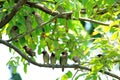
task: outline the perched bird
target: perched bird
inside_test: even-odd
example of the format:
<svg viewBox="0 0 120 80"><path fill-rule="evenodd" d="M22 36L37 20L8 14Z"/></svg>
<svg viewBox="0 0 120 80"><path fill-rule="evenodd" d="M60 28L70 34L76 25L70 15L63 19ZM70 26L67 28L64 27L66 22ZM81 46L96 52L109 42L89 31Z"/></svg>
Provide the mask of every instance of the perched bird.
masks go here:
<svg viewBox="0 0 120 80"><path fill-rule="evenodd" d="M37 24L40 25L44 22L41 16L38 12L34 12L31 14L34 14ZM45 32L43 27L42 26L42 31Z"/></svg>
<svg viewBox="0 0 120 80"><path fill-rule="evenodd" d="M30 32L32 29L32 22L31 24L30 17L28 16L24 16L26 24L27 31ZM31 38L32 36L32 34L30 33Z"/></svg>
<svg viewBox="0 0 120 80"><path fill-rule="evenodd" d="M44 64L49 64L49 53L48 55L47 51L43 51L42 54L43 54L43 58Z"/></svg>
<svg viewBox="0 0 120 80"><path fill-rule="evenodd" d="M76 56L75 55L72 59L74 62L80 64L80 58Z"/></svg>
<svg viewBox="0 0 120 80"><path fill-rule="evenodd" d="M68 54L67 52L62 52L62 56L60 58L60 65L62 65L62 73L64 70L64 66L67 64Z"/></svg>
<svg viewBox="0 0 120 80"><path fill-rule="evenodd" d="M39 25L41 25L43 23L43 19L42 18L38 12L32 12L32 15L33 13L38 24Z"/></svg>
<svg viewBox="0 0 120 80"><path fill-rule="evenodd" d="M22 47L25 49L26 53L28 53L29 56L34 57L35 56L35 52L30 48L27 46Z"/></svg>
<svg viewBox="0 0 120 80"><path fill-rule="evenodd" d="M12 38L14 38L18 36L19 35L19 31L18 26L13 26L10 31L10 34ZM13 39L17 42L19 40L15 39Z"/></svg>
<svg viewBox="0 0 120 80"><path fill-rule="evenodd" d="M50 59L52 67L54 70L54 66L56 63L56 55L53 53L52 52Z"/></svg>

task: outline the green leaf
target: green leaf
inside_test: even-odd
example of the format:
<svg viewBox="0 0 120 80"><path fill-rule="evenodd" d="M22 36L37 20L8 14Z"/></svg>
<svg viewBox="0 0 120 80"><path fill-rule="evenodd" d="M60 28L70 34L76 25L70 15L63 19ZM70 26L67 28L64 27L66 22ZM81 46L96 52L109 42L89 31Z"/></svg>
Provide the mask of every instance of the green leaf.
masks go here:
<svg viewBox="0 0 120 80"><path fill-rule="evenodd" d="M104 0L105 4L108 4L110 6L115 2L117 1L115 0Z"/></svg>
<svg viewBox="0 0 120 80"><path fill-rule="evenodd" d="M86 5L89 0L82 0L82 3L85 7ZM79 0L79 1L80 1L81 0Z"/></svg>
<svg viewBox="0 0 120 80"><path fill-rule="evenodd" d="M94 75L93 76L93 80L97 80L97 78L96 74Z"/></svg>
<svg viewBox="0 0 120 80"><path fill-rule="evenodd" d="M23 45L27 44L26 43L26 41L24 37L19 39L20 40L20 44Z"/></svg>
<svg viewBox="0 0 120 80"><path fill-rule="evenodd" d="M41 48L45 48L46 44L46 43L45 39L40 39L40 46Z"/></svg>
<svg viewBox="0 0 120 80"><path fill-rule="evenodd" d="M91 75L89 75L84 79L87 80L91 80Z"/></svg>
<svg viewBox="0 0 120 80"><path fill-rule="evenodd" d="M24 72L27 73L27 67L28 63L24 63Z"/></svg>
<svg viewBox="0 0 120 80"><path fill-rule="evenodd" d="M102 69L104 65L98 62L98 64L96 60L96 63L92 68L92 70L91 74L95 73Z"/></svg>
<svg viewBox="0 0 120 80"><path fill-rule="evenodd" d="M74 11L73 15L75 18L79 18L79 11L75 10L77 11Z"/></svg>
<svg viewBox="0 0 120 80"><path fill-rule="evenodd" d="M13 68L13 73L16 73L17 69L17 67L16 66L12 66Z"/></svg>
<svg viewBox="0 0 120 80"><path fill-rule="evenodd" d="M36 31L32 32L32 37L34 42L37 43L38 43L38 37L36 32L34 32Z"/></svg>
<svg viewBox="0 0 120 80"><path fill-rule="evenodd" d="M71 78L72 77L72 73L73 72L69 71L65 74L69 77L67 78Z"/></svg>
<svg viewBox="0 0 120 80"><path fill-rule="evenodd" d="M37 51L39 55L41 54L42 50L41 45L38 46L38 51Z"/></svg>

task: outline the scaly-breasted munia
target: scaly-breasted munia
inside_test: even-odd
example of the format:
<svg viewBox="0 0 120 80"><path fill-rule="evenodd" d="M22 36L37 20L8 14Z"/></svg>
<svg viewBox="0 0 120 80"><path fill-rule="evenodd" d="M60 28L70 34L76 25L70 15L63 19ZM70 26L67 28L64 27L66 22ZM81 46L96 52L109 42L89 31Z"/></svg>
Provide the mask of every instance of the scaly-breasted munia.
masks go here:
<svg viewBox="0 0 120 80"><path fill-rule="evenodd" d="M29 56L34 57L35 56L35 52L30 48L27 46L22 47L25 49L26 53L28 53Z"/></svg>
<svg viewBox="0 0 120 80"><path fill-rule="evenodd" d="M13 26L10 31L10 34L12 38L14 38L18 36L19 35L19 31L18 26ZM15 39L13 40L17 41L19 40Z"/></svg>
<svg viewBox="0 0 120 80"><path fill-rule="evenodd" d="M80 64L80 58L76 56L75 55L72 59L74 62Z"/></svg>
<svg viewBox="0 0 120 80"><path fill-rule="evenodd" d="M56 56L53 52L50 57L51 64L53 69L54 69L54 65L56 64Z"/></svg>
<svg viewBox="0 0 120 80"><path fill-rule="evenodd" d="M47 51L43 51L42 54L43 54L43 58L44 64L49 64L49 53L48 55Z"/></svg>
<svg viewBox="0 0 120 80"><path fill-rule="evenodd" d="M26 28L29 33L32 29L32 23L29 16L24 16L26 24ZM30 33L31 38L32 36L32 34Z"/></svg>
<svg viewBox="0 0 120 80"><path fill-rule="evenodd" d="M62 52L62 54L60 58L60 64L62 67L62 73L64 70L64 66L67 64L68 54L67 52Z"/></svg>

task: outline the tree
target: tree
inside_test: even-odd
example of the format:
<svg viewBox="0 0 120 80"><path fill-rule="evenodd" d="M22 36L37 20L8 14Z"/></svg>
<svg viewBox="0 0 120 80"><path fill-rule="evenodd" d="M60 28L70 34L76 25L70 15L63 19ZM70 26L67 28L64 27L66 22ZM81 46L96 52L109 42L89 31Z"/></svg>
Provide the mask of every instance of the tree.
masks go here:
<svg viewBox="0 0 120 80"><path fill-rule="evenodd" d="M73 76L71 71L68 71L63 78L66 79L73 77L72 78L77 80L79 77L83 76L87 77L84 79L88 80L92 79L93 80L97 80L97 79L101 80L100 73L111 76L115 79L120 79L120 76L114 74L109 71L117 64L120 65L120 45L120 41L119 16L120 12L119 11L120 6L119 8L120 3L119 0L64 0L12 0L4 0L0 2L0 43L5 45L9 47L10 48L10 52L12 53L17 52L14 54L18 54L21 55L15 58L19 61L17 61L11 60L13 59L9 60L8 64L14 66L18 66L18 65L20 61L23 63L24 67L24 71L27 72L27 70L28 62L35 65L40 67L53 68L53 65L49 64L42 64L42 62L36 62L35 58L35 53L39 55L45 50L51 53L55 53L57 60L59 60L61 52L62 53L68 53L67 58L70 60L74 60L75 62L80 60L80 63L78 64L69 65L69 63L60 65L61 64L56 64L55 63L54 68L74 68L78 71L76 72L77 74L80 70L83 74L76 75L75 73ZM9 40L3 40L2 37L3 33L9 36ZM97 50L99 49L98 54L94 51ZM90 72L85 72L81 70L86 70ZM77 55L78 59L76 61L76 57ZM88 21L91 24L87 24ZM92 26L89 29L88 26ZM63 54L64 57L67 54Z"/></svg>

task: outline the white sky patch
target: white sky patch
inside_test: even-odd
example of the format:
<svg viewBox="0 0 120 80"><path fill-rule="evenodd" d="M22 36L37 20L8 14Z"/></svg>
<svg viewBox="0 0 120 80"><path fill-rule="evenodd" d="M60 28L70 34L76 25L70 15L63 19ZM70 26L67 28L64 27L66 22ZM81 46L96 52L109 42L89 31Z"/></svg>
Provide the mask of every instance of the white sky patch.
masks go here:
<svg viewBox="0 0 120 80"><path fill-rule="evenodd" d="M8 80L10 77L10 72L7 66L6 65L6 64L9 60L10 59L10 55L9 51L7 47L1 44L0 45L0 80Z"/></svg>

